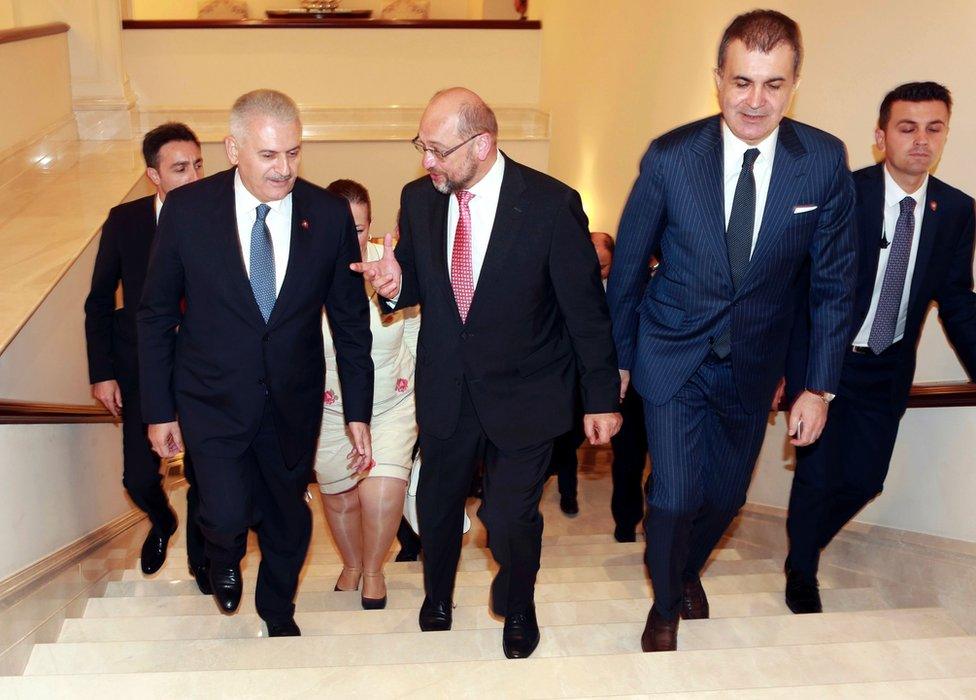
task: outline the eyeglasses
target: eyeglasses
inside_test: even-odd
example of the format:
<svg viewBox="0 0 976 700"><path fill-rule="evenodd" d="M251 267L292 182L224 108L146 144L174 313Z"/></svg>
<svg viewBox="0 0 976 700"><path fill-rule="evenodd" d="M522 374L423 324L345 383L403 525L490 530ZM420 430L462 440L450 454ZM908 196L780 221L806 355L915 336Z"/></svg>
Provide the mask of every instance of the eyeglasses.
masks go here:
<svg viewBox="0 0 976 700"><path fill-rule="evenodd" d="M424 154L428 152L440 161L445 161L450 155L474 139L484 134L486 132L479 132L453 147L442 151L441 150L425 146L420 139L419 134L410 142L420 154Z"/></svg>

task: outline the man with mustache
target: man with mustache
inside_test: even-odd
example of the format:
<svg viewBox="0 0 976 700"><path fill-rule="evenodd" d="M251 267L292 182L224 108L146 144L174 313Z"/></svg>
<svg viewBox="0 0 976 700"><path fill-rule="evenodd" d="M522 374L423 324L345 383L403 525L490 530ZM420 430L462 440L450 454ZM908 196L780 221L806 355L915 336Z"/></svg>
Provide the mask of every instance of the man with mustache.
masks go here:
<svg viewBox="0 0 976 700"><path fill-rule="evenodd" d="M324 306L331 326L344 398L344 413L354 446L349 469L364 470L372 466L369 425L372 410L373 370L368 310L361 277L348 268L361 257L354 222L347 201L297 177L301 154L301 124L297 106L288 96L274 90L257 90L239 97L231 111L226 153L234 167L170 193L163 208L138 315L139 354L143 414L154 450L164 458L183 449L184 439L193 457L200 497L199 522L205 536L213 595L222 613L235 613L242 594L240 562L246 552L248 528L256 530L262 555L254 601L270 636L298 636L293 603L311 532L311 517L305 500L322 414L324 363L321 313ZM180 301L185 295L187 312L180 318Z"/></svg>
<svg viewBox="0 0 976 700"><path fill-rule="evenodd" d="M418 509L424 564L426 596L418 616L422 631L451 629L454 580L461 546L463 508L476 465L484 461L483 505L478 513L488 529L490 549L500 568L491 586L494 613L504 616L503 649L507 658L527 658L540 641L534 603L534 586L540 562L543 522L538 508L554 438L571 428L578 371L586 434L592 444L606 444L620 427L616 362L599 268L579 194L555 179L517 163L498 149L496 116L480 97L467 89L453 88L437 93L425 109L414 144L429 175L406 185L401 196L400 239L394 256L390 240L383 260L357 265L378 292L401 307L421 304L416 376L417 413L422 464L418 492Z"/></svg>
<svg viewBox="0 0 976 700"><path fill-rule="evenodd" d="M935 300L944 329L971 379L976 380L976 295L973 291L974 199L929 174L939 161L948 135L952 100L949 90L935 82L914 82L895 87L882 101L874 139L884 161L856 172L859 260L854 321L847 342L837 397L819 443L798 448L787 522L790 545L786 566L786 603L795 614L822 612L817 577L820 552L852 517L882 490L914 374L918 341L929 304ZM799 310L788 375L792 391L806 371L810 333L804 309Z"/></svg>
<svg viewBox="0 0 976 700"><path fill-rule="evenodd" d="M646 561L653 581L654 600L641 641L644 651L675 650L679 618L707 618L710 608L699 576L713 549L744 502L751 474L765 434L767 414L783 371L799 288L809 300L812 329L808 366L788 421L794 445L809 445L818 438L838 382L851 315L855 274L853 188L842 142L823 132L784 117L798 81L802 55L799 28L793 20L776 11L758 10L736 17L726 30L719 47L715 77L721 114L681 127L652 141L622 216L608 292L623 387L632 382L642 397L653 469L648 497ZM652 255L661 261L656 274L647 282L647 267Z"/></svg>

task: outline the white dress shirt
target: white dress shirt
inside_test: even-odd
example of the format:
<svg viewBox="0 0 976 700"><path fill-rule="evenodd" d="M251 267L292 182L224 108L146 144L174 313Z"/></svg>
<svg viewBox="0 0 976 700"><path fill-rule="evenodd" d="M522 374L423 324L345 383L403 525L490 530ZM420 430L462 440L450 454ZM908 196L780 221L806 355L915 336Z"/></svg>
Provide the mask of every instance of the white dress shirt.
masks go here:
<svg viewBox="0 0 976 700"><path fill-rule="evenodd" d="M750 254L754 251L761 225L768 192L778 135L779 126L757 145L751 146L736 137L723 120L722 124L723 146L723 171L725 222L727 230L730 219L735 192L742 166L745 151L752 148L758 148L760 153L753 165L753 171L756 190L756 208Z"/></svg>
<svg viewBox="0 0 976 700"><path fill-rule="evenodd" d="M474 195L469 202L471 217L471 247L473 280L476 287L487 250L496 213L505 166L504 158L499 150L495 162L482 179L467 190ZM453 247L457 226L460 216L460 208L456 194L450 195L447 222L447 259L448 271L450 276Z"/></svg>
<svg viewBox="0 0 976 700"><path fill-rule="evenodd" d="M270 208L265 220L271 235L275 267L276 294L280 292L286 271L289 257L292 222L292 192L280 200L265 202ZM237 227L243 261L248 277L250 273L250 252L251 232L257 216L256 209L262 202L249 192L242 181L239 172L235 172L234 184Z"/></svg>
<svg viewBox="0 0 976 700"><path fill-rule="evenodd" d="M163 202L158 193L155 195L154 206L155 218L157 226L163 204Z"/></svg>
<svg viewBox="0 0 976 700"><path fill-rule="evenodd" d="M885 185L883 225L882 231L865 231L861 234L880 241L883 235L888 242L888 246L879 250L878 266L871 301L866 318L853 342L854 346L867 346L879 302L895 229L900 212L900 201L908 195L915 200L914 215L914 232L904 287L902 293L895 331L894 342L900 341L904 336L907 314L907 309L919 244L928 180L927 174L921 186L913 193L905 193L891 176L886 166L883 167Z"/></svg>

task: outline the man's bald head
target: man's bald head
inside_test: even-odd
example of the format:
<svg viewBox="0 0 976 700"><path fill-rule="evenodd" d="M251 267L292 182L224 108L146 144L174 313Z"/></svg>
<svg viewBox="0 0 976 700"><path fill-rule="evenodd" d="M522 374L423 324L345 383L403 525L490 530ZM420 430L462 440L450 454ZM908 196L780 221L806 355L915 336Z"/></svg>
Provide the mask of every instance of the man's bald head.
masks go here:
<svg viewBox="0 0 976 700"><path fill-rule="evenodd" d="M608 234L604 232L591 232L590 237L596 251L600 266L601 278L606 280L610 273L615 242L613 238Z"/></svg>
<svg viewBox="0 0 976 700"><path fill-rule="evenodd" d="M452 87L437 92L431 99L422 118L422 124L428 119L441 122L448 121L452 122L457 136L461 139L466 139L477 134L484 133L490 134L493 140L497 138L498 128L495 114L479 95L466 88L460 87Z"/></svg>

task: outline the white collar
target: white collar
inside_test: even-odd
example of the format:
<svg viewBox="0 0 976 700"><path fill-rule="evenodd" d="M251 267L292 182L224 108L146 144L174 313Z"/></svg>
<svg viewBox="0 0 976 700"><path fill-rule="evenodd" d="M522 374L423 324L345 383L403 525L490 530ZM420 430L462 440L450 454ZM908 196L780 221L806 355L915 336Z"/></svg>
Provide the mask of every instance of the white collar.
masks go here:
<svg viewBox="0 0 976 700"><path fill-rule="evenodd" d="M885 191L885 206L898 206L901 201L907 196L913 198L917 205L925 200L929 177L928 172L920 187L913 193L906 193L897 183L888 170L887 163L883 163L882 168L884 173Z"/></svg>
<svg viewBox="0 0 976 700"><path fill-rule="evenodd" d="M239 170L235 169L234 183L236 210L240 212L249 211L253 213L260 204L267 204L270 208L272 212L279 213L284 202L289 199L292 193L290 192L282 199L265 202L260 201L247 189L242 180L240 175Z"/></svg>
<svg viewBox="0 0 976 700"><path fill-rule="evenodd" d="M756 148L761 152L757 160L761 159L765 162L769 160L774 156L779 130L779 125L760 142L754 146L746 143L734 134L723 118L722 123L723 147L725 159L725 168L741 169L743 155L749 148Z"/></svg>
<svg viewBox="0 0 976 700"><path fill-rule="evenodd" d="M496 151L496 160L484 177L467 190L476 197L482 197L482 201L492 194L497 198L501 185L504 173L505 164L505 160L500 150Z"/></svg>
<svg viewBox="0 0 976 700"><path fill-rule="evenodd" d="M157 192L154 199L154 206L155 220L158 225L160 215L163 204L162 200Z"/></svg>

